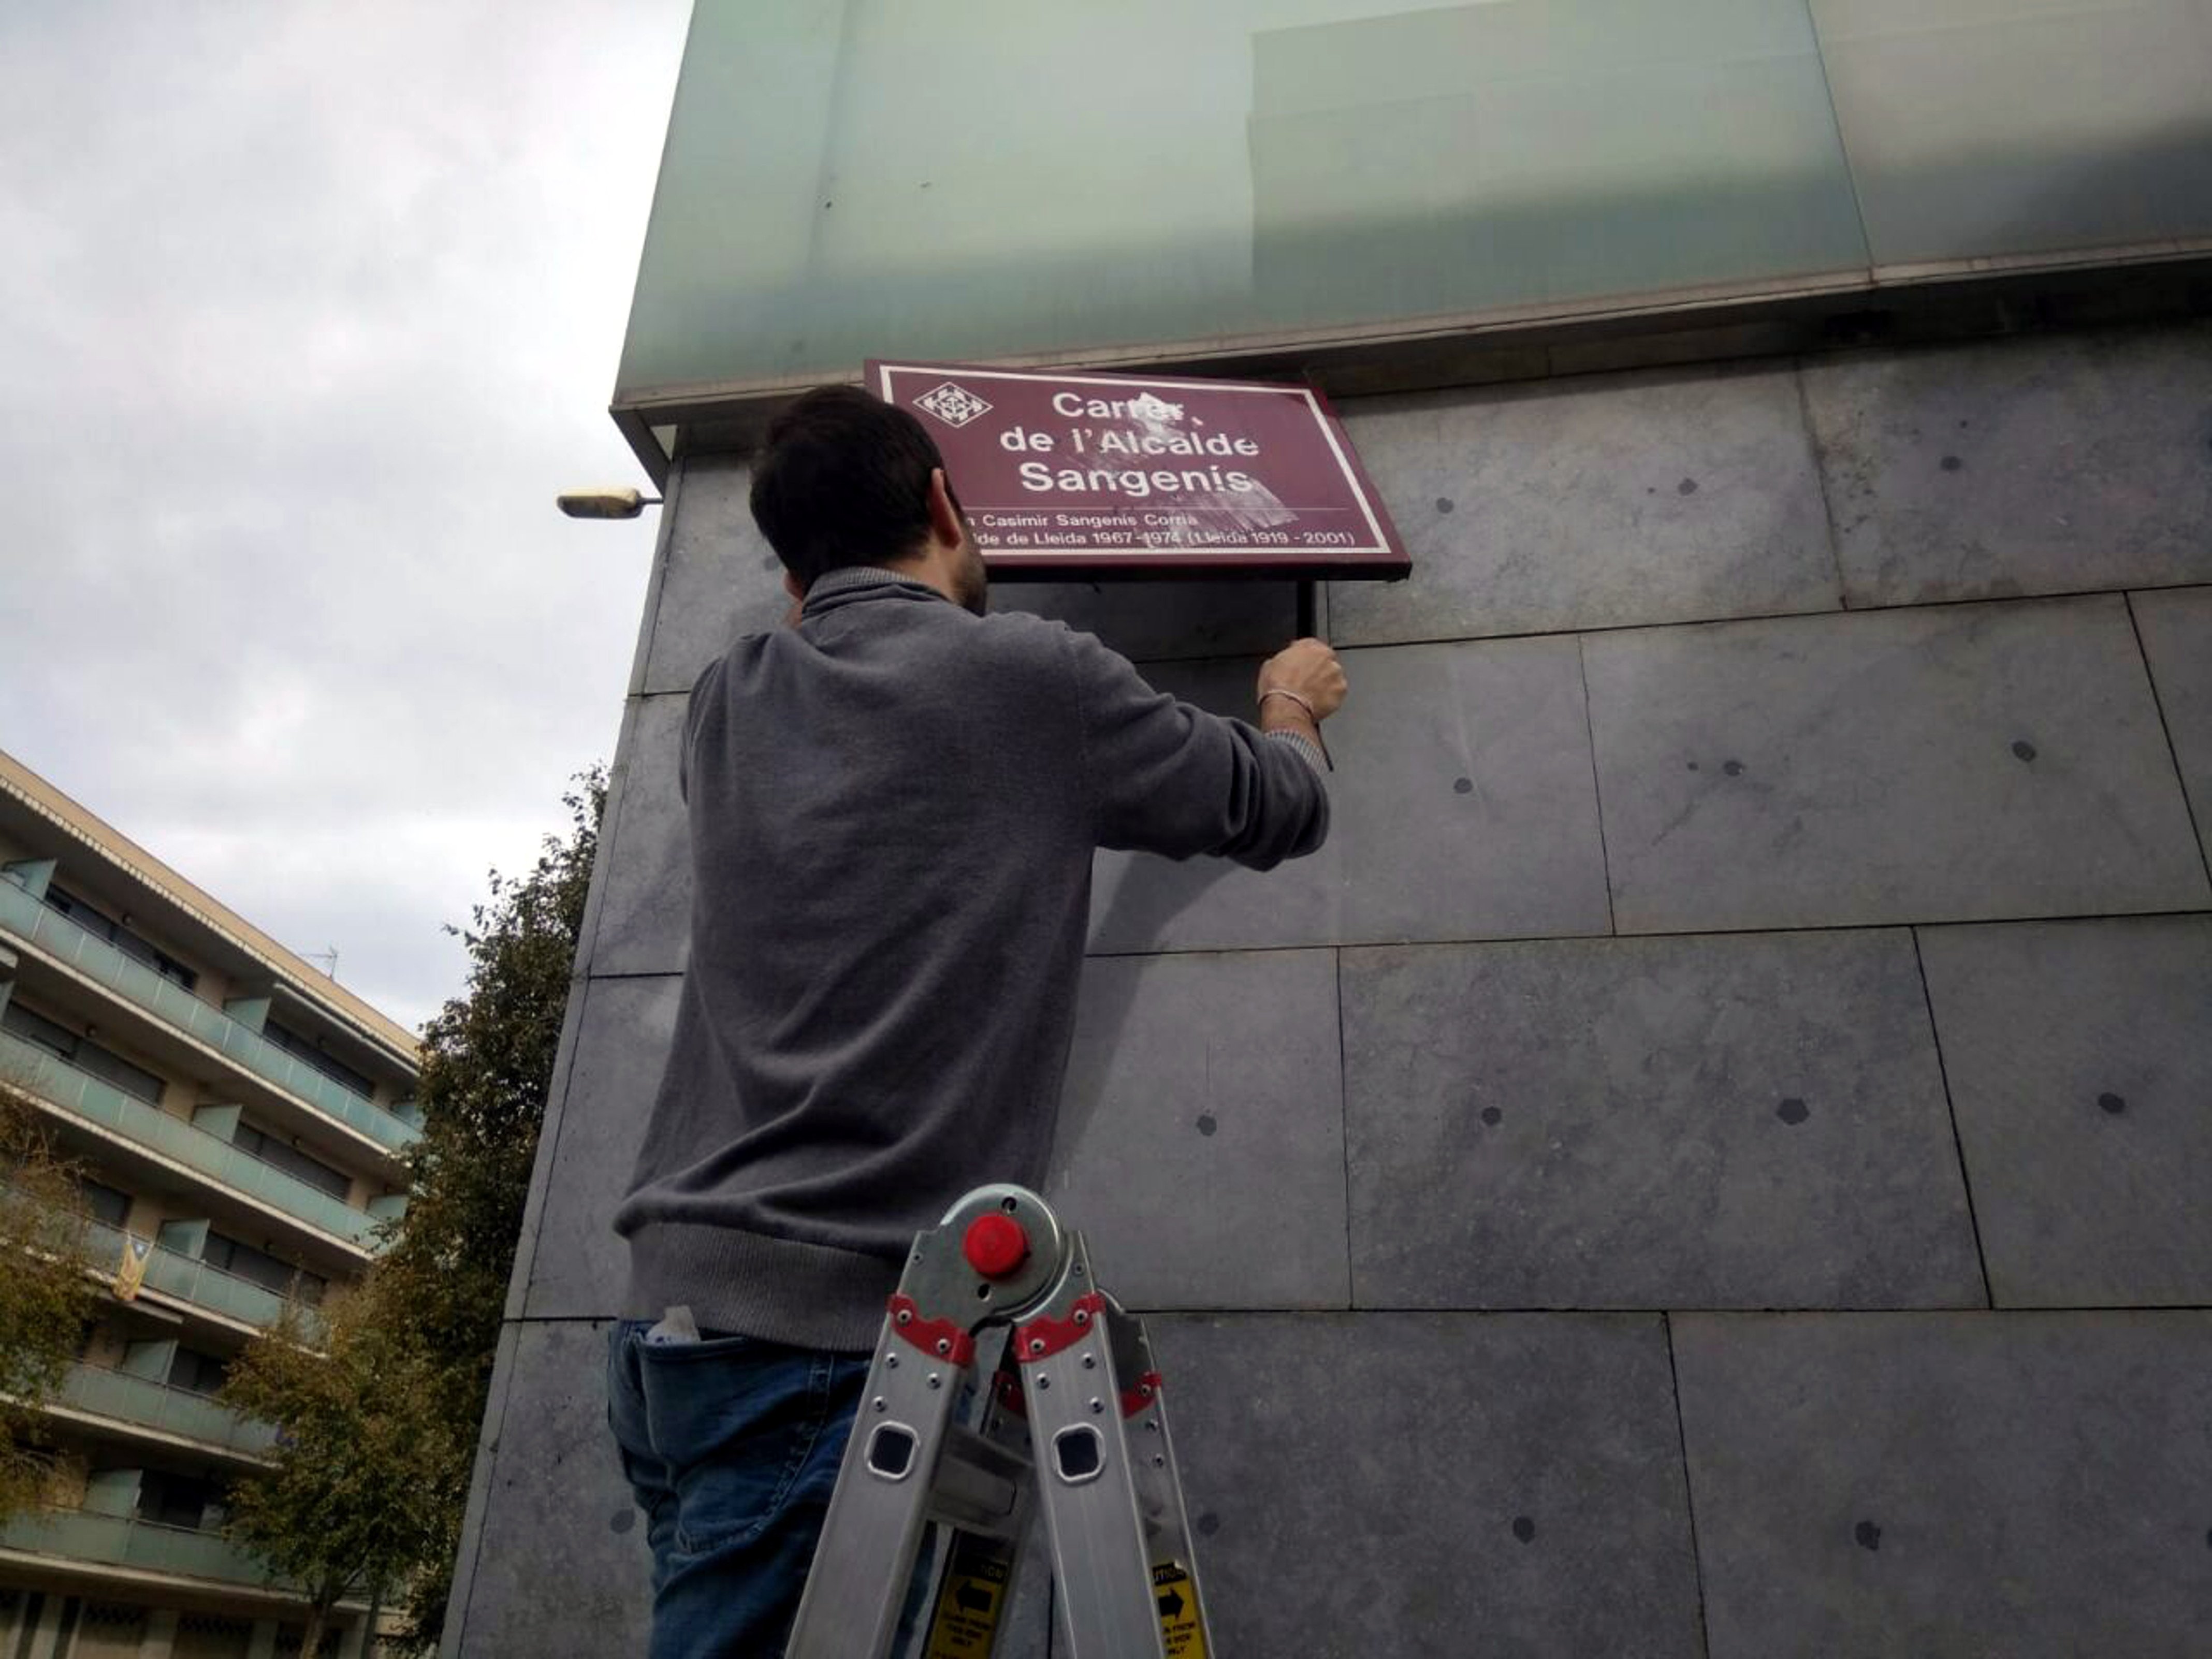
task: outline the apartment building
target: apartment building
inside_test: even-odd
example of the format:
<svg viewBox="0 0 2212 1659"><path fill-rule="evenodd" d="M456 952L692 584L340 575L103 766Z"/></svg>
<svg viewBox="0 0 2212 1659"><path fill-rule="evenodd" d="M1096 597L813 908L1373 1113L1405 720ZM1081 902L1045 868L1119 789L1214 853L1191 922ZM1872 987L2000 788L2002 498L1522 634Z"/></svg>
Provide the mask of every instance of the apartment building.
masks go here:
<svg viewBox="0 0 2212 1659"><path fill-rule="evenodd" d="M212 1397L242 1346L292 1302L307 1313L369 1264L377 1224L405 1207L404 1152L418 1133L411 1100L417 1048L411 1036L15 761L0 752L0 1078L24 1089L67 1154L80 1164L103 1295L53 1413L66 1467L56 1507L0 1527L0 1659L268 1659L300 1651L300 1600L222 1535L227 1485L267 1455L275 1431L223 1409ZM374 1608L342 1607L338 1652L366 1654Z"/></svg>

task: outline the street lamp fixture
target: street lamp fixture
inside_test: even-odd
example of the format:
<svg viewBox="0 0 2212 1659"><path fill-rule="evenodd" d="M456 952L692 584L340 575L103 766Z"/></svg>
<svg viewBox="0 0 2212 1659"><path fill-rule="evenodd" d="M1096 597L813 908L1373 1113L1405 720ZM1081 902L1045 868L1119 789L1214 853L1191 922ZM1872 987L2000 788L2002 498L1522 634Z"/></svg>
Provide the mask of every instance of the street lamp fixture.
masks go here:
<svg viewBox="0 0 2212 1659"><path fill-rule="evenodd" d="M574 519L629 520L638 518L646 506L661 504L661 498L643 496L637 489L627 488L566 492L556 496L556 504L564 514Z"/></svg>

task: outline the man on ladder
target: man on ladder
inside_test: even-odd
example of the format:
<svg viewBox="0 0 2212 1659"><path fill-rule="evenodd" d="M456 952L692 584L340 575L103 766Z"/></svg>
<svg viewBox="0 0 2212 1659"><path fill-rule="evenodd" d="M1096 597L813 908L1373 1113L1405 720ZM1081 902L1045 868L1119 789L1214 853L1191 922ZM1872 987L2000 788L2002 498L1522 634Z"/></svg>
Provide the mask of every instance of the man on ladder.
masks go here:
<svg viewBox="0 0 2212 1659"><path fill-rule="evenodd" d="M679 757L694 877L690 957L667 1061L617 1229L630 1246L629 1289L609 1348L609 1421L647 1525L653 1564L653 1659L780 1654L793 1619L890 1299L922 1234L971 1189L992 1182L1042 1183L1073 1027L1095 848L1224 856L1259 870L1319 848L1328 824L1320 729L1346 690L1333 651L1303 639L1262 665L1254 726L1212 716L1149 689L1129 664L1090 636L1023 614L986 615L986 574L935 447L916 419L857 390L810 392L775 422L754 466L750 506L798 602L789 627L737 640L692 689Z"/></svg>

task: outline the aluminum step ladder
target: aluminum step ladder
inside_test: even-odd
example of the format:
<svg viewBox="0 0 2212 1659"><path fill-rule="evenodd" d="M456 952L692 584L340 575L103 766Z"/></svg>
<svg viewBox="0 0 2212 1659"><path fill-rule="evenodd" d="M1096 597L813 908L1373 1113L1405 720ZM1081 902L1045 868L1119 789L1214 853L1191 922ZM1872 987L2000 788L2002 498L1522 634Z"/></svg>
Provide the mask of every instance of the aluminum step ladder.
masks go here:
<svg viewBox="0 0 2212 1659"><path fill-rule="evenodd" d="M1032 1191L994 1184L972 1191L920 1235L892 1298L786 1655L794 1659L991 1659L1012 1593L1032 1503L1043 1507L1065 1638L1073 1659L1206 1659L1212 1653L1158 1368L1143 1326L1097 1285L1084 1242ZM926 1583L915 1565L933 1527Z"/></svg>

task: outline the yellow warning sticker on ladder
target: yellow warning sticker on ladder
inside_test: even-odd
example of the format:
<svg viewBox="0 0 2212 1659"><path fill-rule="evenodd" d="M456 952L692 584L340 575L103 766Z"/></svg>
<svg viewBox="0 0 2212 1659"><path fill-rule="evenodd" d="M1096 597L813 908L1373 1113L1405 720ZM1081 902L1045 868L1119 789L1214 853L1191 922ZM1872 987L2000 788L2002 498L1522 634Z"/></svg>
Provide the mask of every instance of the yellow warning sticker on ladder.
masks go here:
<svg viewBox="0 0 2212 1659"><path fill-rule="evenodd" d="M1170 1560L1154 1564L1152 1569L1152 1583L1167 1659L1206 1659L1204 1632L1194 1583L1187 1566Z"/></svg>
<svg viewBox="0 0 2212 1659"><path fill-rule="evenodd" d="M990 1654L1011 1572L1007 1562L979 1553L963 1553L947 1572L940 1590L924 1659L983 1659Z"/></svg>

